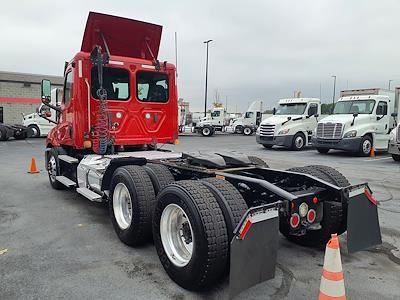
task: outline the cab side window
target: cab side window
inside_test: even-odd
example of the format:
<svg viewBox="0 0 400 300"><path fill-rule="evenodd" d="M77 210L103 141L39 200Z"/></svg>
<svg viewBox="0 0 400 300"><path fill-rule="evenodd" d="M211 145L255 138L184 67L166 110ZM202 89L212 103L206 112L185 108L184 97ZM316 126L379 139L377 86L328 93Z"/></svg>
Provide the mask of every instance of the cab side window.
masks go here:
<svg viewBox="0 0 400 300"><path fill-rule="evenodd" d="M318 105L315 103L311 103L308 110L308 116L312 116L318 113Z"/></svg>
<svg viewBox="0 0 400 300"><path fill-rule="evenodd" d="M73 89L73 70L72 70L68 72L65 77L64 90L64 94L63 101L65 105L69 103L72 97Z"/></svg>
<svg viewBox="0 0 400 300"><path fill-rule="evenodd" d="M382 101L381 100L378 104L376 111L376 115L387 115L387 102Z"/></svg>

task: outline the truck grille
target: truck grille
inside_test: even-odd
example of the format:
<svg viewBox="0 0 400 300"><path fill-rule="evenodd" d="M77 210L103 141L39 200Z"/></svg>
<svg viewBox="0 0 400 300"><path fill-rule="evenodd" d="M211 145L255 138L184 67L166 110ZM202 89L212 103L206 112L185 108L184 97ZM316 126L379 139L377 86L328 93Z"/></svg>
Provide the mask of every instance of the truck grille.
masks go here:
<svg viewBox="0 0 400 300"><path fill-rule="evenodd" d="M343 125L340 123L318 123L317 128L317 138L332 139L340 139L342 135Z"/></svg>
<svg viewBox="0 0 400 300"><path fill-rule="evenodd" d="M268 136L272 137L274 136L275 126L276 125L265 124L261 124L260 127L260 135L263 136Z"/></svg>

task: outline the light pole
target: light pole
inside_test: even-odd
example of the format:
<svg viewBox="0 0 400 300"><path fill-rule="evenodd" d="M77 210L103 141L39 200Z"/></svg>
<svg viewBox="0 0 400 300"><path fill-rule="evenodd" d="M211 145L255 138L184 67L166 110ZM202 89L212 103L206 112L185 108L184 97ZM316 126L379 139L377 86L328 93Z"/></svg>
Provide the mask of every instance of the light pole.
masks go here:
<svg viewBox="0 0 400 300"><path fill-rule="evenodd" d="M336 75L333 75L330 77L334 78L333 93L332 106L333 104L332 109L332 113L334 108L335 103L335 99L336 85Z"/></svg>
<svg viewBox="0 0 400 300"><path fill-rule="evenodd" d="M395 80L389 80L388 83L388 90L390 90L391 86L391 82Z"/></svg>
<svg viewBox="0 0 400 300"><path fill-rule="evenodd" d="M203 42L206 44L206 66L205 83L205 100L204 113L204 117L206 117L207 109L207 93L208 75L208 54L209 44L212 40L211 39Z"/></svg>

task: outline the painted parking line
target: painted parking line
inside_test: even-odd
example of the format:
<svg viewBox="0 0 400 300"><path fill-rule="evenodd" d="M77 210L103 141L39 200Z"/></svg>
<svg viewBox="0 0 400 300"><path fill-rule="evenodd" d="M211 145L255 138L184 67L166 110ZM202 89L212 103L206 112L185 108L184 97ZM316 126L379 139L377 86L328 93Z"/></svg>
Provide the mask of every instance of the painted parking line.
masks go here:
<svg viewBox="0 0 400 300"><path fill-rule="evenodd" d="M392 157L384 157L382 158L372 158L363 160L363 161L368 162L370 162L382 160L392 159Z"/></svg>

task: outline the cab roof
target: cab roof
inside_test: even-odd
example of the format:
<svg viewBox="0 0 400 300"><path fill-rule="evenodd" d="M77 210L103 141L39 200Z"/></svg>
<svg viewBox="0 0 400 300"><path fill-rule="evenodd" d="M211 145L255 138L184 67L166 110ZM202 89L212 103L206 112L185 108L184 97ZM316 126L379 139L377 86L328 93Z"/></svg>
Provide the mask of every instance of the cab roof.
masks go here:
<svg viewBox="0 0 400 300"><path fill-rule="evenodd" d="M320 99L316 98L288 98L286 99L281 99L279 100L279 104L299 103L303 103L316 102L320 103Z"/></svg>
<svg viewBox="0 0 400 300"><path fill-rule="evenodd" d="M139 58L149 60L153 59L146 45L146 41L155 58L157 60L162 30L162 26L126 18L103 14L94 12L90 12L88 17L82 42L81 51L90 53L95 45L100 45L105 51L105 47L102 36L103 35L111 55L126 57Z"/></svg>

